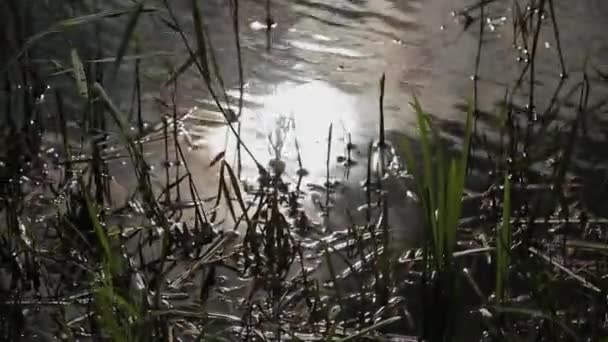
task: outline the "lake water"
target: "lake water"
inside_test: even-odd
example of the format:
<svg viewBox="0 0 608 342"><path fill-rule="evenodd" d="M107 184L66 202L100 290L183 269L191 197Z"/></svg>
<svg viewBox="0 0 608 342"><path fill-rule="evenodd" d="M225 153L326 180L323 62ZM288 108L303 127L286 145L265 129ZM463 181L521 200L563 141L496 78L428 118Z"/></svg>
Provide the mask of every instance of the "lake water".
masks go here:
<svg viewBox="0 0 608 342"><path fill-rule="evenodd" d="M270 47L266 29L266 1L240 0L239 22L244 74L245 106L242 121L243 140L263 163L277 154L274 150L269 153L268 134L275 130L277 119L292 121L289 129L299 141L304 165L315 176L324 175L326 141L329 125L333 124L335 151L343 151L347 134L361 148L378 135L378 100L380 75L386 73L385 126L389 133L412 135L415 117L408 103L416 93L425 109L433 115L450 140L457 144L464 116L462 108L466 98L472 96L480 25L479 3L472 1L365 0L295 1L270 1L271 17L274 22ZM576 87L582 80L582 72L586 65L592 87L590 106L599 113L603 107L602 99L606 86L597 71L605 71L608 43L603 31L608 24L608 4L600 0L576 2L553 0L568 77L557 97L565 102L577 102ZM525 9L529 2L520 1L486 0L483 26L484 34L478 73L479 109L495 113L495 105L514 84L525 64L526 56L520 41L514 43L513 12L515 2ZM152 123L158 122L166 110L159 107L157 99L169 101L169 93L164 84L167 78L167 63L179 65L187 59L187 52L179 35L161 21L170 17L158 1L150 1L151 6L158 5L159 11L142 15L135 32L140 53L148 57L142 60L143 116ZM39 42L37 52L42 59L55 58L55 63L40 63L45 67L69 66L69 50L75 47L85 61L114 56L121 42L127 20L123 17L99 21L100 35L95 37L93 24L69 29L60 35L50 35ZM209 117L222 119L210 101L206 86L193 67L180 76L176 103L181 115L198 106L186 126L199 157L205 159L226 148L226 129L208 126ZM232 16L226 1L205 1L200 5L232 107L238 103L238 70ZM561 70L550 14L547 10L537 50L535 99L539 114L551 100L560 79ZM96 9L86 8L80 1L39 3L40 10L34 12L35 31L44 29L61 18L99 11L127 8L128 0L99 1ZM116 79L106 79L106 86L117 103L126 111L132 100L133 84L132 73L134 62L127 62ZM194 43L190 1L170 1L176 18ZM280 155L292 166L295 158L294 149L285 146ZM565 117L572 114L567 108L561 113ZM229 137L228 146L234 146L234 137ZM480 131L490 133L482 123ZM106 66L110 69L110 63L96 63Z"/></svg>
<svg viewBox="0 0 608 342"><path fill-rule="evenodd" d="M415 93L425 109L432 114L450 144L459 146L465 116L463 106L467 97L472 98L480 27L478 3L467 1L431 1L345 0L317 1L300 0L291 2L272 1L271 15L276 25L272 28L270 48L268 44L265 1L241 1L239 21L245 81L245 106L241 122L243 140L262 164L277 156L287 162L287 175L295 179L297 155L294 142L298 139L303 165L310 173L305 182L320 184L324 181L328 130L333 125L331 175L343 179L344 170L336 160L344 151L349 135L358 148L353 157L360 164L351 169L349 178L355 185L364 178L368 143L379 136L379 81L382 74L386 73L385 127L393 144L398 147L401 139L414 133L415 117L409 103ZM596 71L606 69L603 58L608 55L608 40L603 33L608 24L608 3L599 0L578 2L555 0L554 6L568 78L564 80L556 101L564 104L559 114L562 119L572 118L585 65L592 85L590 105L596 113L604 112L605 83ZM484 12L484 36L480 57L478 78L478 105L480 110L495 113L499 102L520 76L526 57L520 40L514 44L513 1L489 1ZM194 70L189 70L180 79L176 105L185 112L198 105L186 127L197 149L191 152L204 170L210 157L223 150L234 151L235 140L225 127L209 127L205 118L221 116L209 103L208 92ZM224 2L205 2L203 11L232 107L238 103L238 68L230 11ZM550 103L561 80L561 66L550 15L547 10L537 49L535 97L537 112L541 114ZM144 19L139 26L144 51L184 52L171 58L179 63L186 59L183 44L176 34L157 21ZM186 30L193 30L189 1L172 1L175 14ZM151 74L145 84L151 98L160 91L162 96L168 96ZM488 122L480 121L478 130L492 139L496 137ZM254 176L258 173L245 158L245 176ZM269 136L281 140L280 149L270 149ZM158 60L148 60L149 71L160 69ZM151 105L144 115L155 115L160 112ZM467 8L472 24L460 13ZM398 223L407 225L408 219L406 214ZM117 86L119 97L127 87ZM597 136L602 134L600 126L595 126ZM473 188L483 189L483 184L472 184ZM207 178L205 170L200 177Z"/></svg>

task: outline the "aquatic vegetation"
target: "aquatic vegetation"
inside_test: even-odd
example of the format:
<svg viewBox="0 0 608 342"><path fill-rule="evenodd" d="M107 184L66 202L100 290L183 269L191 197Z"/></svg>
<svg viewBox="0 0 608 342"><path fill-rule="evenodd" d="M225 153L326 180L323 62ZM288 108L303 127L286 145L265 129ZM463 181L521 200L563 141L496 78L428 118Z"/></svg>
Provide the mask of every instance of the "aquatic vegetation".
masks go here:
<svg viewBox="0 0 608 342"><path fill-rule="evenodd" d="M601 134L587 134L603 126L602 105L589 103L591 85L588 65L571 93L579 97L574 105L560 97L567 72L553 0L511 0L512 18L491 18L496 1L482 1L453 13L464 20L465 32L480 23L471 100L461 107L462 120L452 124L426 111L416 95L410 104L415 119L415 135L395 138L386 128L386 76L380 77L376 140L361 148L347 131L343 140L338 122L315 128L327 135L321 165L304 165L300 137L289 119L280 120L264 138L271 156L268 165L243 136L247 89L242 55L246 45L241 30L242 1L228 1L235 55L236 80L224 80L222 56L216 47L204 1L185 1L189 19L178 16L179 5L170 1L138 1L119 9L109 9L97 1L74 1L58 4L10 0L1 3L0 57L0 146L0 339L11 341L42 339L130 341L219 340L393 341L510 340L566 341L607 339L606 220L601 207L603 188L583 176L598 157L585 149L603 142ZM512 21L514 42L526 60L495 114L480 109L480 74L484 34ZM553 36L562 77L545 109L540 108L537 61L541 31ZM184 53L148 52L143 50L138 30L148 17L175 36ZM195 110L181 108L178 99L185 76L195 74L209 101L201 111L212 108L218 119L208 120ZM212 154L192 141L193 132L213 126L223 133L224 148ZM154 72L162 74L162 96L152 99L160 108L158 117L150 113L145 89ZM271 31L280 29L268 0L264 9L267 50L272 51ZM123 23L111 56L104 50L104 36L116 22ZM33 18L42 10L54 12L53 21L45 28L34 27ZM162 58L168 68L162 71L145 69L148 58ZM128 83L130 101L119 100L116 81ZM396 212L418 227L400 227ZM349 7L340 10L356 19L365 15ZM322 9L329 5L303 2L299 5ZM415 238L401 238L407 228ZM574 114L564 119L559 110Z"/></svg>

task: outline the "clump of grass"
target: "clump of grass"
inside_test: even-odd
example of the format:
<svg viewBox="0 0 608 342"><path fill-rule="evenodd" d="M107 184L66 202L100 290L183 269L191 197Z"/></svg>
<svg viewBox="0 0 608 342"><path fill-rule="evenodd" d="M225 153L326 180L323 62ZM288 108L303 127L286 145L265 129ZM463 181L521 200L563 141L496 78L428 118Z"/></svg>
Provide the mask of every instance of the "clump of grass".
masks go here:
<svg viewBox="0 0 608 342"><path fill-rule="evenodd" d="M459 158L446 159L444 148L440 144L439 132L432 125L428 116L423 110L417 98L415 96L412 105L418 119L418 128L420 135L423 162L422 173L418 174L419 167L414 158L413 150L405 139L405 153L408 170L413 173L419 197L421 198L425 213L425 217L431 229L433 264L438 271L451 267L451 259L456 243L456 233L461 214L465 179L468 166L468 152L472 135L472 110L468 110L465 126L463 155Z"/></svg>
<svg viewBox="0 0 608 342"><path fill-rule="evenodd" d="M118 279L124 278L126 269L120 251L119 241L110 236L100 220L100 214L87 191L82 181L80 181L81 191L84 195L88 217L94 230L101 254L100 271L92 280L94 284L93 295L94 301L99 318L99 325L102 329L101 335L107 335L112 341L139 341L148 340L150 336L142 324L144 314L134 300L143 298L135 291L122 289L116 285Z"/></svg>
<svg viewBox="0 0 608 342"><path fill-rule="evenodd" d="M437 273L430 279L430 285L433 289L430 296L430 313L436 318L424 317L429 320L422 334L424 338L429 338L434 341L442 340L452 334L453 315L454 311L450 306L450 302L455 294L455 279L454 275L455 267L452 256L455 250L457 238L457 230L461 216L463 194L466 174L468 166L468 153L472 135L472 110L470 104L465 126L463 154L460 158L447 158L437 131L432 125L428 115L424 112L417 98L415 97L411 105L417 115L422 155L422 168L417 165L412 149L406 139L405 144L405 154L408 171L413 173L418 196L421 200L424 213L425 222L431 230L429 237L428 250L425 254L429 267L424 269Z"/></svg>

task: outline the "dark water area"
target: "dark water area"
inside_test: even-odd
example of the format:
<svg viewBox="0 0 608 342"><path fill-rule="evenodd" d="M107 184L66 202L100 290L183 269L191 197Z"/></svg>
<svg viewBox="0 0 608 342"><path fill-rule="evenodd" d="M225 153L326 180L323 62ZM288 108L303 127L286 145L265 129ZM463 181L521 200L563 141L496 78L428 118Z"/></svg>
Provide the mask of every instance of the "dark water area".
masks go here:
<svg viewBox="0 0 608 342"><path fill-rule="evenodd" d="M583 122L586 137L576 148L570 172L590 185L585 198L596 215L607 213L602 196L607 189L604 145L608 134L603 114L607 111L608 59L608 1L553 1L555 18L547 11L535 51L534 88L529 86L530 79L525 73L520 86L515 88L531 54L514 33L514 1L368 0L318 0L272 1L269 18L265 1L241 0L238 21L243 78L243 106L239 124L242 140L262 166L278 160L285 163L284 179L292 184L303 182L304 208L315 224L328 227L327 241L342 234L350 224L364 220L365 193L361 185L366 180L368 159L373 159L372 169L377 168L377 153L369 155L368 144L377 142L380 130L379 115L380 77L385 74L384 127L395 157L403 156L402 142L408 138L417 147L416 116L409 103L415 94L425 110L429 112L450 151L461 151L466 115L466 98L472 99L478 108L477 149L472 152L472 174L466 186L473 195L500 181L501 175L488 173L497 167L489 156L498 152L503 145L495 124L505 93L516 93L512 101L523 110L533 92L535 120L520 122L534 127L515 150L517 155L540 153L535 146L563 143L574 120L579 118L579 96L585 81L590 91ZM142 94L141 113L147 127L156 127L171 111L170 106L174 100L180 120L180 138L188 148L185 157L203 198L216 195L220 164L210 163L218 153L224 153L226 161L237 163L237 143L195 67L182 72L174 84L166 81L173 67L185 64L189 56L181 37L164 23L173 15L195 48L191 1L170 1L172 14L154 1L148 2L159 9L142 14L135 30L135 46L129 49L115 77L112 65L130 18L118 16L48 34L36 42L29 57L41 66L38 72L49 82L48 102L56 105L53 91L62 93L72 121L78 122L84 101L76 95L70 70L70 54L75 48L84 64L94 67L110 96L129 119L130 129L135 132L137 113L133 108L138 56ZM213 83L223 106L239 112L239 61L231 9L224 0L200 1L203 18L223 83ZM420 210L411 194L412 182L394 175L382 180L388 195L388 218L397 248L416 246L424 232ZM92 8L78 1L38 2L32 16L29 36L46 29L61 19L93 13L128 8L128 0L97 1ZM115 203L129 203L129 192L137 185L131 165L121 158L109 162ZM161 138L146 142L146 156L153 172L153 185L162 188L169 159ZM235 298L246 295L252 283L227 270L217 272L226 282L222 289L237 288ZM243 189L257 180L257 166L243 152ZM550 165L544 160L531 163L530 183L542 183ZM223 296L210 306L231 314L239 313L237 300ZM329 214L324 209L327 180L336 185ZM345 168L344 158L350 153L354 164ZM59 144L51 133L46 144L53 146ZM322 268L320 278L328 278L328 269ZM559 43L552 19L559 25ZM10 54L2 53L0 62L10 59ZM301 167L307 170L307 175L299 180ZM340 269L346 268L337 257L334 261ZM120 153L109 146L106 154ZM268 18L273 22L271 31L266 26ZM228 210L222 207L220 215L228 216ZM81 127L67 125L76 133ZM185 195L184 202L197 201ZM320 254L320 246L311 249Z"/></svg>

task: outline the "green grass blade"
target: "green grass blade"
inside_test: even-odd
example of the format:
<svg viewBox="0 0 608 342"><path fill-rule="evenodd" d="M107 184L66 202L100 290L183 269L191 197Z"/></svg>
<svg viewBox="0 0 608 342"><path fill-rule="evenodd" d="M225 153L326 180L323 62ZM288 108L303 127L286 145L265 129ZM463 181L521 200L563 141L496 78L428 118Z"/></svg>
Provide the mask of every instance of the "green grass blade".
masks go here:
<svg viewBox="0 0 608 342"><path fill-rule="evenodd" d="M127 25L123 34L121 42L117 52L116 57L114 64L114 76L115 76L119 68L124 56L126 52L136 27L138 20L144 9L144 1L142 1L133 9L129 18Z"/></svg>
<svg viewBox="0 0 608 342"><path fill-rule="evenodd" d="M461 172L466 173L468 164L469 156L471 146L473 131L473 124L472 126L473 118L473 110L474 106L471 100L467 100L468 104L467 116L465 125L463 153L462 153L460 165L462 166ZM463 174L459 176L463 183L466 175Z"/></svg>
<svg viewBox="0 0 608 342"><path fill-rule="evenodd" d="M426 116L419 103L417 98L414 98L415 102L415 106L414 107L416 111L418 120L423 158L423 173L425 185L430 193L430 202L433 208L437 208L436 192L435 191L435 184L432 171L432 149L431 142L429 138L429 130L428 123Z"/></svg>
<svg viewBox="0 0 608 342"><path fill-rule="evenodd" d="M92 14L81 16L68 19L57 22L54 26L60 28L68 28L85 24L89 24L104 19L122 16L133 12L133 7L136 7L140 5L135 5L130 8L124 9L120 9L104 11ZM145 13L155 12L158 9L154 8L142 8L140 12Z"/></svg>
<svg viewBox="0 0 608 342"><path fill-rule="evenodd" d="M120 324L115 315L112 299L112 288L107 286L102 286L96 290L94 294L95 306L97 310L98 317L97 319L103 330L113 341L122 342L128 342L125 334L120 327Z"/></svg>
<svg viewBox="0 0 608 342"><path fill-rule="evenodd" d="M11 57L0 71L2 74L31 48L40 41L50 35L62 32L66 30L77 26L94 23L101 20L121 16L132 12L132 9L110 10L71 18L57 22L49 27L49 28L30 37L26 40L22 46L23 47ZM144 8L140 11L143 13L155 12L158 9L152 8Z"/></svg>
<svg viewBox="0 0 608 342"><path fill-rule="evenodd" d="M445 233L446 235L446 256L450 258L454 250L456 243L456 235L458 220L460 217L460 211L461 195L462 191L459 178L460 174L459 170L459 166L454 158L450 164L448 180L447 196L446 221Z"/></svg>
<svg viewBox="0 0 608 342"><path fill-rule="evenodd" d="M497 259L496 276L496 296L499 303L504 302L505 296L505 288L508 277L509 258L511 243L511 187L509 175L505 175L504 188L502 224L497 233L496 244Z"/></svg>
<svg viewBox="0 0 608 342"><path fill-rule="evenodd" d="M111 287L102 287L97 290L98 294L106 298L111 302L116 304L118 308L124 309L126 313L132 317L133 319L138 320L139 318L139 314L135 306L130 303L124 298L113 291Z"/></svg>
<svg viewBox="0 0 608 342"><path fill-rule="evenodd" d="M100 246L103 253L104 259L109 262L112 258L112 254L110 244L107 235L100 222L98 217L99 213L92 200L82 180L80 180L80 185L81 191L84 195L84 197L88 213Z"/></svg>
<svg viewBox="0 0 608 342"><path fill-rule="evenodd" d="M136 308L124 298L114 291L110 284L106 284L96 289L94 296L96 303L96 307L99 314L99 320L104 331L111 336L112 341L120 341L129 342L134 341L133 332L138 333L132 329L138 322L140 318L139 314ZM127 315L129 322L122 322L123 318L118 315Z"/></svg>
<svg viewBox="0 0 608 342"><path fill-rule="evenodd" d="M124 145L129 147L129 152L138 151L138 149L130 138L130 135L127 122L122 114L118 108L109 97L107 93L103 87L100 83L96 83L92 86L96 92L101 98L105 102L110 114L120 130L120 135L123 141Z"/></svg>
<svg viewBox="0 0 608 342"><path fill-rule="evenodd" d="M456 236L458 224L462 214L462 199L464 191L467 168L468 168L468 158L472 137L472 112L473 106L470 100L468 104L467 116L465 125L464 144L461 157L458 161L454 160L450 166L450 180L451 188L448 192L449 199L448 201L450 206L449 210L448 227L448 241L447 245L448 250L447 254L451 256L454 250L456 243Z"/></svg>
<svg viewBox="0 0 608 342"><path fill-rule="evenodd" d="M432 134L433 144L436 155L436 172L432 176L436 177L437 187L434 191L435 193L436 191L437 207L433 209L436 214L438 238L437 244L441 247L439 248L437 258L447 258L449 254L445 246L449 245L448 238L449 221L450 213L447 206L451 205L447 186L450 180L445 178L449 177L449 171L446 167L446 162L443 149L441 145L441 142L438 131L432 127L428 115L426 118L427 124Z"/></svg>
<svg viewBox="0 0 608 342"><path fill-rule="evenodd" d="M417 115L418 121L418 127L420 131L420 135L423 163L423 173L422 177L423 191L420 196L427 198L427 205L425 209L431 226L435 251L440 252L441 248L439 233L436 217L436 211L437 207L436 194L433 178L433 172L431 155L432 151L429 139L429 134L425 115L416 96L414 96L414 102L412 105Z"/></svg>
<svg viewBox="0 0 608 342"><path fill-rule="evenodd" d="M84 67L82 62L76 49L71 49L71 58L73 69L73 71L78 91L79 95L84 98L88 98L88 86L87 79Z"/></svg>
<svg viewBox="0 0 608 342"><path fill-rule="evenodd" d="M202 68L203 76L206 81L209 81L209 66L207 54L207 43L205 37L203 22L201 14L199 8L197 0L191 0L192 8L192 13L194 24L195 35L198 47L198 54L199 62Z"/></svg>

